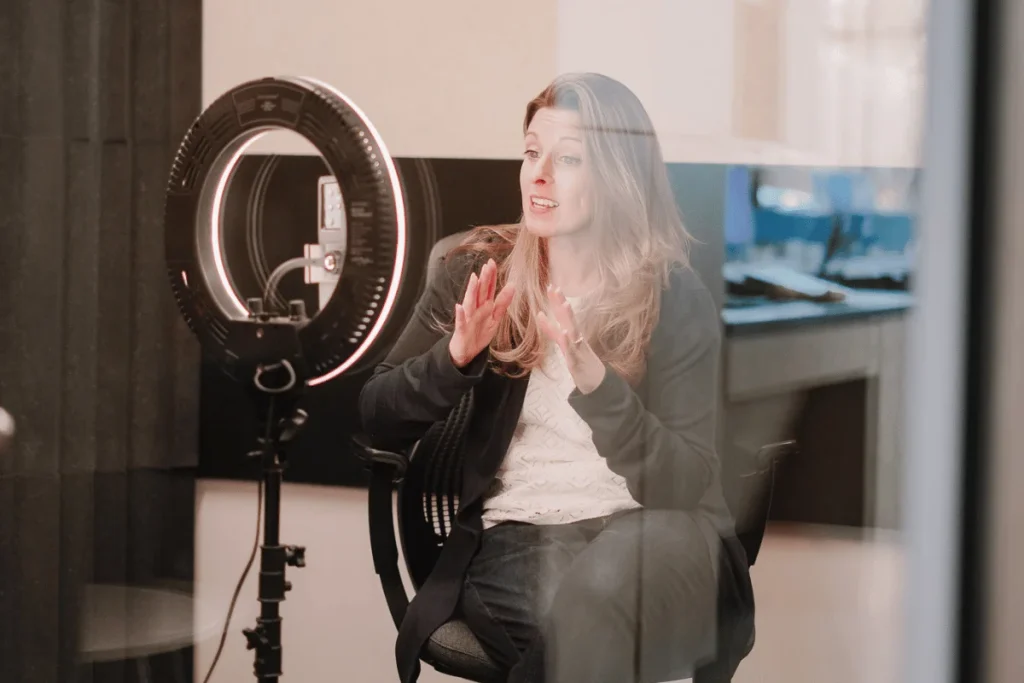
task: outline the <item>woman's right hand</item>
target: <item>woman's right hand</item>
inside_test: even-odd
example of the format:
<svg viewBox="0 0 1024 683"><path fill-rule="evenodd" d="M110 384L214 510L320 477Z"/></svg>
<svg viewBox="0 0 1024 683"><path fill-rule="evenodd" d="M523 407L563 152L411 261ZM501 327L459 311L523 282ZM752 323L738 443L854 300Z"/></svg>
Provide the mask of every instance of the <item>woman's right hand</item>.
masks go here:
<svg viewBox="0 0 1024 683"><path fill-rule="evenodd" d="M497 265L491 258L482 268L479 275L473 273L470 278L463 302L456 305L455 316L455 330L449 344L449 352L454 365L460 369L465 367L482 351L490 344L494 337L500 321L505 314L514 293L513 287L507 284L496 297Z"/></svg>

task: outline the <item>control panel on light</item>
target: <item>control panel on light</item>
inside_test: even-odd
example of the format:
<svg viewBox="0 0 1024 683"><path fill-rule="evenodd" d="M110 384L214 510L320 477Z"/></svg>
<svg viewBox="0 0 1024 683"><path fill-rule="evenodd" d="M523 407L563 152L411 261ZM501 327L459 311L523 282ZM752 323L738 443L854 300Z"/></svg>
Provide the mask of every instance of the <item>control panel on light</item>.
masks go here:
<svg viewBox="0 0 1024 683"><path fill-rule="evenodd" d="M346 246L346 218L342 193L339 185L333 176L323 176L318 179L318 244L305 244L304 253L305 258L324 259L323 266L306 266L305 271L305 283L319 285L319 303L322 308L330 298L340 277Z"/></svg>

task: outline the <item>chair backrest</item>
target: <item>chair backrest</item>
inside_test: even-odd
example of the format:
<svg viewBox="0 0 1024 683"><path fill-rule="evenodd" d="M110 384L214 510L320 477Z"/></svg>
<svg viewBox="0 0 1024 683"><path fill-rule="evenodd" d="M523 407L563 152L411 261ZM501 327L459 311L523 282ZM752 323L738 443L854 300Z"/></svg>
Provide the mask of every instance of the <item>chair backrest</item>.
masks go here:
<svg viewBox="0 0 1024 683"><path fill-rule="evenodd" d="M465 238L469 231L464 231L449 235L436 242L431 251L428 258L426 280L427 283L431 282L435 273L441 262L441 259L452 249L460 244Z"/></svg>
<svg viewBox="0 0 1024 683"><path fill-rule="evenodd" d="M414 586L418 590L426 580L437 561L444 543L453 527L459 503L459 492L462 479L463 448L466 429L472 412L473 396L472 391L466 393L446 421L434 425L414 448L408 468L398 488L398 506L399 532L408 571Z"/></svg>
<svg viewBox="0 0 1024 683"><path fill-rule="evenodd" d="M452 528L458 507L458 496L462 474L462 459L461 451L464 433L472 408L472 392L468 392L444 422L433 425L413 449L409 466L398 488L398 506L399 532L410 578L417 590L428 577ZM444 256L465 238L467 231L449 235L436 242L428 256L426 280L429 286Z"/></svg>

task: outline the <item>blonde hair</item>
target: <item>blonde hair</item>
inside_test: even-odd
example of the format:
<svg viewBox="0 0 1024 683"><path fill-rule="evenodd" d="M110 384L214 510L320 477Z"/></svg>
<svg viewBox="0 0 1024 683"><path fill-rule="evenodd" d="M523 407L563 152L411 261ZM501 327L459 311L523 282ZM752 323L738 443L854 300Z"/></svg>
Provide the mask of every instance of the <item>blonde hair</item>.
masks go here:
<svg viewBox="0 0 1024 683"><path fill-rule="evenodd" d="M567 109L578 113L584 133L584 144L594 187L590 233L597 240L595 254L599 286L582 300L586 314L580 319L581 331L600 358L633 384L643 376L649 339L660 314L661 295L673 266L689 266L689 246L692 239L683 225L653 126L639 99L623 83L596 73L560 75L527 105L523 129L525 134L536 113L543 108ZM518 224L477 227L451 253L474 253L483 258L493 257L498 264L498 287L514 283L515 295L490 347L490 355L500 373L519 378L542 364L546 339L535 323L535 311L544 310L549 279L546 240L526 230L521 217Z"/></svg>

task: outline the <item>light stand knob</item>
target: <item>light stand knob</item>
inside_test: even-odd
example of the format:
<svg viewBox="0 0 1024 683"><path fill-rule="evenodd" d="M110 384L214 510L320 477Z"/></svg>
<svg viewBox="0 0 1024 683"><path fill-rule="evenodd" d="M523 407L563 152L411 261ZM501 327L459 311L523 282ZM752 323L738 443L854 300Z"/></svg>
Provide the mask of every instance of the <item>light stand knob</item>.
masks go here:
<svg viewBox="0 0 1024 683"><path fill-rule="evenodd" d="M297 299L289 301L289 317L292 322L302 322L307 319L305 303L303 300Z"/></svg>
<svg viewBox="0 0 1024 683"><path fill-rule="evenodd" d="M280 430L279 440L284 443L289 442L293 439L305 424L308 418L308 413L301 409L297 409L292 416L281 420L279 424Z"/></svg>
<svg viewBox="0 0 1024 683"><path fill-rule="evenodd" d="M286 561L288 565L296 567L303 567L306 565L305 560L305 547L299 546L288 546L286 549Z"/></svg>
<svg viewBox="0 0 1024 683"><path fill-rule="evenodd" d="M265 312L263 299L259 297L251 297L246 299L246 304L251 318L257 318L265 314Z"/></svg>
<svg viewBox="0 0 1024 683"><path fill-rule="evenodd" d="M247 642L247 649L250 650L269 646L269 641L262 631L261 629L246 628L242 630Z"/></svg>

